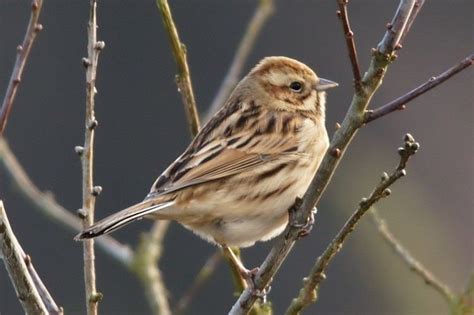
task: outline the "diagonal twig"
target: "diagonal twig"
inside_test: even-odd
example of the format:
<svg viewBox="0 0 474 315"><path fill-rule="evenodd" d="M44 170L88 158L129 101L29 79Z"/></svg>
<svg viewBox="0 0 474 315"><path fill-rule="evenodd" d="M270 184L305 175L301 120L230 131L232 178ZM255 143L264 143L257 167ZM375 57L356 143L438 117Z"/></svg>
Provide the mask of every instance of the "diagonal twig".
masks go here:
<svg viewBox="0 0 474 315"><path fill-rule="evenodd" d="M372 111L368 111L366 117L365 122L367 123L377 119L397 110L401 110L405 109L405 104L409 102L439 85L449 79L453 76L465 69L473 65L474 61L474 54L471 55L462 60L461 62L442 73L436 76L431 77L429 80L409 92L398 98Z"/></svg>
<svg viewBox="0 0 474 315"><path fill-rule="evenodd" d="M185 294L179 299L174 308L172 313L176 315L184 314L186 310L189 306L192 300L195 295L204 284L210 277L217 268L218 265L221 261L223 256L220 250L216 250L212 255L208 257L191 284L185 292Z"/></svg>
<svg viewBox="0 0 474 315"><path fill-rule="evenodd" d="M11 280L14 286L19 300L26 314L39 314L43 315L50 314L63 314L62 308L58 307L43 284L32 264L30 256L26 255L14 234L12 230L2 201L0 199L0 257L4 262Z"/></svg>
<svg viewBox="0 0 474 315"><path fill-rule="evenodd" d="M390 231L385 221L380 216L376 208L372 208L371 213L372 220L379 233L385 241L411 270L420 277L421 277L426 284L434 289L441 294L448 304L451 305L455 303L455 295L450 288L436 277L414 257L411 254Z"/></svg>
<svg viewBox="0 0 474 315"><path fill-rule="evenodd" d="M286 312L286 315L297 315L310 304L316 302L321 282L326 278L325 273L332 260L341 249L345 241L355 228L367 211L376 203L383 198L391 194L389 187L402 177L406 175L406 164L410 157L414 155L419 147L411 135L407 134L404 140L404 147L398 149L400 156L400 160L398 165L391 175L384 173L380 181L368 198L363 198L358 207L335 237L314 264L308 276L304 278L303 286L298 295L292 302Z"/></svg>
<svg viewBox="0 0 474 315"><path fill-rule="evenodd" d="M260 267L254 279L254 287L245 290L234 304L229 315L247 314L258 298L258 292L264 292L269 285L298 238L311 215L311 211L318 203L347 148L359 129L363 126L365 113L372 97L380 86L388 67L393 60L394 50L393 42L397 43L404 29L414 5L414 0L401 0L392 22L394 27L387 31L379 45L379 49L374 50L370 64L362 79L362 83L364 87L364 93L359 94L355 93L348 111L341 126L334 135L327 151L301 202L296 202L293 208L295 214L285 230L277 239L275 244Z"/></svg>
<svg viewBox="0 0 474 315"><path fill-rule="evenodd" d="M361 84L361 78L362 80L357 54L354 37L354 33L351 28L348 15L347 7L349 0L339 0L337 1L339 9L336 13L340 19L342 24L349 55L349 58L351 63L354 80L355 90L359 93L362 87Z"/></svg>
<svg viewBox="0 0 474 315"><path fill-rule="evenodd" d="M49 194L41 192L34 184L28 176L25 171L16 158L4 139L0 139L0 166L6 174L6 178L17 188L16 190L24 199L28 201L39 211L56 223L76 233L82 230L82 225L79 219L68 210L57 203ZM108 234L96 239L98 247L115 260L127 267L130 263L133 253L129 247L119 242Z"/></svg>
<svg viewBox="0 0 474 315"><path fill-rule="evenodd" d="M31 14L29 22L22 45L17 46L17 56L13 70L0 110L0 137L3 135L13 104L22 76L30 51L37 35L44 27L38 22L43 2L42 0L33 0L31 6Z"/></svg>
<svg viewBox="0 0 474 315"><path fill-rule="evenodd" d="M196 135L200 128L200 125L198 113L190 75L189 67L187 62L186 49L184 45L180 40L178 32L174 22L172 16L167 0L156 0L156 4L161 14L163 23L169 38L171 48L176 64L178 72L176 76L176 82L179 90L182 96L188 122L192 135Z"/></svg>
<svg viewBox="0 0 474 315"><path fill-rule="evenodd" d="M254 13L240 42L231 64L207 112L206 117L206 121L222 106L227 99L238 82L242 73L243 68L255 42L269 17L274 13L274 5L273 0L260 0L258 5Z"/></svg>
<svg viewBox="0 0 474 315"><path fill-rule="evenodd" d="M98 123L95 117L95 109L96 79L99 54L105 46L104 42L97 40L97 0L90 0L90 6L88 28L88 41L87 48L88 56L82 60L86 70L86 99L85 126L84 147L76 147L76 151L81 156L82 174L82 208L77 212L83 222L83 228L85 229L92 225L94 221L95 203L96 198L103 188L93 185L93 165L94 143L95 129ZM87 314L92 315L98 314L98 302L102 299L102 294L96 291L96 283L94 242L93 238L83 241L84 257L84 276L86 296Z"/></svg>

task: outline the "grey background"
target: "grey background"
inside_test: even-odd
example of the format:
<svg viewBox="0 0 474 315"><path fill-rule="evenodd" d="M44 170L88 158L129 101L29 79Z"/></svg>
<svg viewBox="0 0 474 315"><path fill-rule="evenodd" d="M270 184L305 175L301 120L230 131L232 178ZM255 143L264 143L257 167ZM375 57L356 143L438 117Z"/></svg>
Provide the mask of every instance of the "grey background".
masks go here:
<svg viewBox="0 0 474 315"><path fill-rule="evenodd" d="M472 226L473 222L473 72L470 68L435 90L411 103L408 110L390 115L361 130L348 152L320 205L315 227L310 236L298 243L276 277L269 297L273 302L276 314L281 314L300 287L302 278L361 198L369 193L383 171L392 169L397 162L396 149L405 133L410 131L421 144L421 150L409 166L409 175L394 186L392 196L378 205L393 231L410 250L437 275L457 291L462 289L473 266ZM186 146L190 140L181 102L173 80L175 67L154 1L99 0L99 38L107 43L101 56L98 74L97 118L99 122L96 137L95 182L105 188L97 203L97 217L102 217L143 198L154 179ZM35 183L43 190L51 191L60 203L73 211L81 205L80 162L72 149L83 142L83 121L85 97L84 71L79 60L85 55L88 1L46 0L40 20L44 28L33 48L6 133L12 149ZM446 314L447 308L442 299L409 271L383 242L368 220L364 220L329 269L321 290L319 302L308 310L307 314ZM297 58L314 68L320 76L339 82L341 87L329 92L327 128L332 135L335 122L341 121L350 101L352 76L340 25L335 15L336 1L296 1L276 1L276 12L266 26L247 63L246 71L264 56L283 55ZM449 67L473 51L473 29L474 1L431 1L426 3L405 43L397 61L390 69L383 86L373 100L372 106L382 105ZM226 71L242 33L255 7L255 1L170 1L183 41L186 45L199 109L205 111ZM49 221L22 199L0 173L0 198L4 200L13 228L56 300L65 307L67 314L85 314L81 245L72 241L73 234ZM160 265L173 302L179 298L205 260L215 249L174 223L166 238L165 253ZM98 288L105 294L100 309L102 314L148 314L149 310L140 285L132 275L98 250L97 255ZM362 69L366 69L371 48L381 40L385 25L392 17L398 2L369 0L350 2L350 16L355 33ZM30 1L1 0L0 5L0 88L4 94L15 57L15 47L21 42L29 15ZM208 284L195 297L189 314L225 314L235 300L227 266L222 264ZM0 270L0 314L18 314L22 312L3 266ZM141 221L113 234L121 241L135 245L139 233L150 226L150 222ZM271 241L242 251L247 266L260 265L271 245Z"/></svg>

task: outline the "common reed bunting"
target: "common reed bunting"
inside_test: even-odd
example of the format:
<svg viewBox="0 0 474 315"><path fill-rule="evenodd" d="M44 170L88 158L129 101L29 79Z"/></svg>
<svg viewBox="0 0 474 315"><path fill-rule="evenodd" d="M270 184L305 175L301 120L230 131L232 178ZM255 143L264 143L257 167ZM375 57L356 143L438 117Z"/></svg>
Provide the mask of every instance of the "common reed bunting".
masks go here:
<svg viewBox="0 0 474 315"><path fill-rule="evenodd" d="M149 193L143 201L102 219L76 236L76 240L91 238L109 233L143 217L159 220L175 220L207 241L221 245L226 253L234 262L243 276L248 279L251 274L233 254L228 247L248 247L259 241L268 240L280 234L288 223L289 216L288 211L297 197L304 194L320 163L329 145L328 135L325 126L325 90L336 87L337 83L319 77L306 65L296 60L285 57L267 57L254 67L247 76L242 79L223 106L202 129L183 153L154 182Z"/></svg>

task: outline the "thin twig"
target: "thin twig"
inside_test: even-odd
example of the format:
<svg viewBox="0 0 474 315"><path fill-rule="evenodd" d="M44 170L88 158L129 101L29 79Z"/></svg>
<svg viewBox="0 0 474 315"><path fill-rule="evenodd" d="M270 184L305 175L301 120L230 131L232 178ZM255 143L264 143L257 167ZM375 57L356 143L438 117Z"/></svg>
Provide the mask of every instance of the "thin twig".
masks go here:
<svg viewBox="0 0 474 315"><path fill-rule="evenodd" d="M17 46L17 56L13 70L0 110L0 137L3 135L13 104L17 90L21 81L24 68L32 46L38 33L43 29L42 25L38 23L40 13L42 8L43 0L33 0L31 6L31 14L29 22L22 45Z"/></svg>
<svg viewBox="0 0 474 315"><path fill-rule="evenodd" d="M90 7L88 29L88 43L87 48L88 54L87 58L83 59L83 63L86 69L86 101L85 124L85 135L84 146L80 151L82 170L82 207L78 213L83 221L83 228L85 229L92 225L94 221L95 200L101 190L101 186L94 187L93 180L93 170L94 136L97 123L94 112L96 88L96 77L99 54L105 45L104 42L97 41L97 19L96 15L97 7L97 0L90 0ZM84 253L84 275L86 296L87 314L92 315L98 314L98 302L102 299L102 294L97 292L96 285L94 242L93 239L83 241Z"/></svg>
<svg viewBox="0 0 474 315"><path fill-rule="evenodd" d="M356 47L354 37L354 33L351 28L350 24L347 10L348 0L338 0L339 11L337 11L337 15L340 19L342 24L345 38L353 73L355 89L358 94L361 90L361 75L360 68L358 60Z"/></svg>
<svg viewBox="0 0 474 315"><path fill-rule="evenodd" d="M407 22L404 31L400 37L399 43L398 43L400 48L405 38L405 37L410 30L412 25L421 9L424 4L425 0L416 0Z"/></svg>
<svg viewBox="0 0 474 315"><path fill-rule="evenodd" d="M152 309L152 313L156 315L172 315L167 297L168 293L164 283L160 269L158 267L158 262L162 253L162 246L164 238L170 222L168 221L160 221L154 224L150 232L143 234L132 263L131 265L131 269L138 277L141 281L149 302Z"/></svg>
<svg viewBox="0 0 474 315"><path fill-rule="evenodd" d="M372 207L371 214L372 220L378 231L385 241L409 268L409 269L422 278L425 283L436 290L446 301L451 306L455 301L456 296L451 289L437 278L424 266L415 258L411 254L390 231L385 221L379 215L376 209Z"/></svg>
<svg viewBox="0 0 474 315"><path fill-rule="evenodd" d="M212 116L225 102L238 82L247 59L263 27L268 19L274 11L274 5L273 0L260 0L243 36L240 42L231 64L224 79L221 84L207 112L205 120L209 120Z"/></svg>
<svg viewBox="0 0 474 315"><path fill-rule="evenodd" d="M407 134L404 140L404 147L398 149L400 156L400 160L397 167L390 176L385 172L380 181L368 198L363 198L358 207L341 229L312 267L308 276L304 278L303 286L298 295L292 302L286 312L286 315L295 315L300 314L302 310L310 304L316 302L321 282L326 278L325 272L332 260L341 249L346 239L350 235L366 212L377 202L383 198L391 194L389 187L400 178L406 175L406 164L410 157L415 154L419 147L419 144L415 142L412 136Z"/></svg>
<svg viewBox="0 0 474 315"><path fill-rule="evenodd" d="M27 263L32 263L26 257L10 226L4 207L3 203L0 199L0 239L1 253L0 257L4 262L6 268L13 285L14 285L18 298L26 314L48 314L48 311L42 299L28 270Z"/></svg>
<svg viewBox="0 0 474 315"><path fill-rule="evenodd" d="M201 288L210 278L211 276L217 268L222 259L222 254L219 249L209 256L197 274L192 283L186 290L184 295L179 299L174 308L172 314L179 315L184 314L196 294Z"/></svg>
<svg viewBox="0 0 474 315"><path fill-rule="evenodd" d="M386 115L394 111L401 110L405 109L405 104L409 102L439 85L449 79L453 76L465 69L474 64L474 54L471 55L462 60L461 62L442 73L437 76L433 76L427 81L409 92L398 98L372 111L368 111L365 122L367 123L377 119Z"/></svg>
<svg viewBox="0 0 474 315"><path fill-rule="evenodd" d="M180 40L177 29L173 20L171 12L167 0L156 0L156 4L161 14L164 26L168 35L173 55L175 59L178 72L176 76L176 83L181 94L184 105L189 126L192 134L196 135L200 128L199 118L194 94L192 86L190 73L187 61L186 52L186 48Z"/></svg>
<svg viewBox="0 0 474 315"><path fill-rule="evenodd" d="M372 97L381 84L388 67L393 60L394 47L393 42L398 42L393 38L401 38L399 33L403 31L409 17L414 4L414 0L401 0L399 7L393 19L393 27L387 31L383 39L379 44L380 49L374 51L369 67L362 80L365 92L360 94L355 93L348 111L341 126L334 135L329 147L317 172L313 178L301 202L296 202L293 208L295 214L285 230L277 240L275 244L260 267L254 279L254 287L246 289L232 307L229 315L247 314L258 298L258 292L264 292L269 285L301 233L303 228L310 217L312 209L317 205L347 148L353 138L364 123L366 110Z"/></svg>
<svg viewBox="0 0 474 315"><path fill-rule="evenodd" d="M57 224L75 233L82 231L82 223L74 214L57 203L50 194L41 192L30 179L24 169L20 164L7 144L5 139L0 139L0 166L6 175L4 178L8 179L16 189L14 190L24 199L32 204L34 208ZM98 247L115 260L127 268L130 264L133 254L129 247L119 242L108 234L96 239Z"/></svg>
<svg viewBox="0 0 474 315"><path fill-rule="evenodd" d="M409 28L414 21L421 6L417 8L416 14L411 15L417 2L416 0L405 0L400 2L397 11L391 23L387 23L387 30L383 38L383 39L377 47L379 52L385 55L392 55L397 50L401 48L401 39L405 37L409 30Z"/></svg>

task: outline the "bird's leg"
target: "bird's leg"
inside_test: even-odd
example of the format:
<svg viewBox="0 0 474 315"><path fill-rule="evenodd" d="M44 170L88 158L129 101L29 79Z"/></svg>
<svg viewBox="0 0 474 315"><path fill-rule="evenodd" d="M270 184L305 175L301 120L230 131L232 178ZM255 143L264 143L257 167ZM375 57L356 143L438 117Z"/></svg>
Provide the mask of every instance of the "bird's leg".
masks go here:
<svg viewBox="0 0 474 315"><path fill-rule="evenodd" d="M247 269L240 260L228 246L224 245L222 245L222 247L224 254L232 263L234 265L241 276L249 286L254 287L254 278L256 274L258 271L258 267L251 270Z"/></svg>

